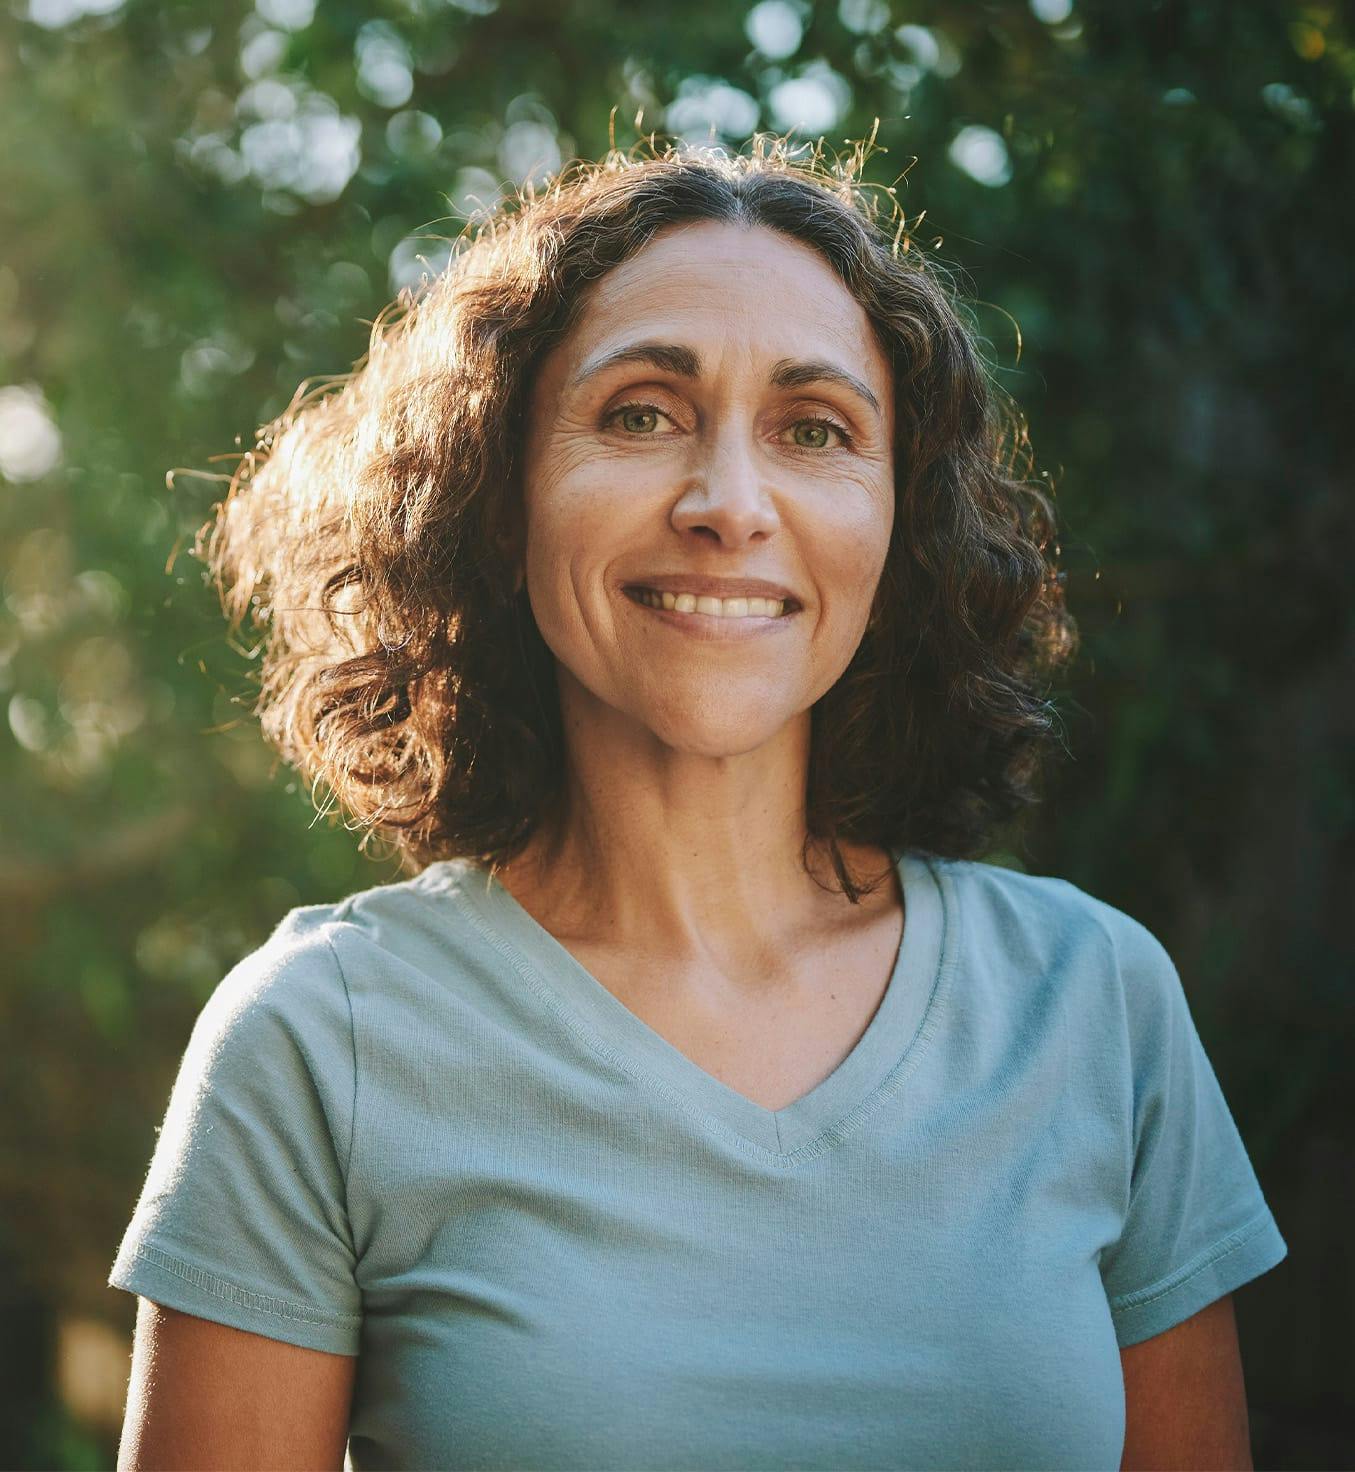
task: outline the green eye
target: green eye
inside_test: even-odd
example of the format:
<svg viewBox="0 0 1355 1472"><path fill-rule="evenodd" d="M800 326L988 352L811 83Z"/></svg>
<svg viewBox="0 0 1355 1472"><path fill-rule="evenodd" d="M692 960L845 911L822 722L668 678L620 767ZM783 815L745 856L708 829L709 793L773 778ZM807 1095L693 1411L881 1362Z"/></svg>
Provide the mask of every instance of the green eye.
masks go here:
<svg viewBox="0 0 1355 1472"><path fill-rule="evenodd" d="M644 408L624 408L617 413L624 428L631 432L642 434L651 432L657 425L657 410Z"/></svg>
<svg viewBox="0 0 1355 1472"><path fill-rule="evenodd" d="M829 443L827 437L831 427L824 422L810 420L797 423L794 427L797 438L797 444L806 448L827 448ZM805 431L810 435L823 437L807 440L799 437L801 431Z"/></svg>

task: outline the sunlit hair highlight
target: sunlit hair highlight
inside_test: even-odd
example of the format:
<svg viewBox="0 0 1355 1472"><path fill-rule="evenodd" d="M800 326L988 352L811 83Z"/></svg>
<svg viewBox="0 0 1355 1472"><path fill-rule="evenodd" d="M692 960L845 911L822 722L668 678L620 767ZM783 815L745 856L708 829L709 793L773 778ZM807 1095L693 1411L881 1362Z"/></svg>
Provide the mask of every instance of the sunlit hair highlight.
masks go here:
<svg viewBox="0 0 1355 1472"><path fill-rule="evenodd" d="M823 844L845 894L863 892L842 857L841 841L970 858L984 853L999 828L1035 802L1058 723L1046 683L1077 647L1076 626L1062 604L1051 496L1034 481L1024 420L985 366L968 313L946 270L914 237L892 191L861 182L869 142L843 160L760 134L743 153L653 141L568 166L542 189L524 189L466 229L446 269L383 313L354 372L303 392L258 437L196 541L234 630L248 622L259 643L257 712L268 743L359 831L388 845L410 872L438 859L470 857L492 869L559 813L566 759L552 661L523 590L514 591L512 551L520 542L522 433L536 365L576 322L592 284L670 225L705 219L772 228L819 251L864 309L895 374L895 511L891 543L866 634L842 678L814 705L807 796L808 839Z"/></svg>

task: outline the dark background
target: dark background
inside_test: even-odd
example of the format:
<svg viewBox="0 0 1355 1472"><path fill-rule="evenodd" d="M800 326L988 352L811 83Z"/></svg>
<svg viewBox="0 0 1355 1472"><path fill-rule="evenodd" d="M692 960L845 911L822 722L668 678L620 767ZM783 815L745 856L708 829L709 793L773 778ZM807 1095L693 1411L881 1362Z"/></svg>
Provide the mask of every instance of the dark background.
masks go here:
<svg viewBox="0 0 1355 1472"><path fill-rule="evenodd" d="M880 125L867 179L888 187L963 278L994 374L1028 413L1036 462L1055 488L1069 601L1082 626L1083 654L1058 691L1070 756L1036 821L992 858L1075 882L1148 924L1176 960L1199 1028L1291 1254L1237 1296L1257 1467L1351 1467L1352 1270L1344 1208L1355 1172L1352 1128L1352 657L1350 430L1355 47L1338 6L1271 3L806 3L639 5L482 0L257 0L15 0L0 20L0 706L0 911L8 974L0 989L5 1064L0 1116L0 1464L71 1468L113 1466L135 1302L103 1282L136 1198L190 1026L216 981L296 904L330 900L392 876L268 754L250 720L249 647L232 643L189 544L223 486L164 474L173 465L223 470L305 376L344 372L366 348L367 322L500 190L607 147L610 111L624 149L643 129L742 146L754 130L789 130L842 151Z"/></svg>

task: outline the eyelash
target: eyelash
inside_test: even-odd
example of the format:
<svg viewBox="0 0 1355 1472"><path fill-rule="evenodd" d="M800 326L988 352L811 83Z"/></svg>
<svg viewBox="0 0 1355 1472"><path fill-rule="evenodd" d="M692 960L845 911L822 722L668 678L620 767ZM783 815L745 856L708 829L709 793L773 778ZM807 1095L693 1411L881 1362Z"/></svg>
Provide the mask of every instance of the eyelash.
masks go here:
<svg viewBox="0 0 1355 1472"><path fill-rule="evenodd" d="M854 438L848 430L836 421L825 417L810 416L794 420L789 427L799 424L811 424L827 428L840 436L843 449L854 446ZM622 415L628 412L639 411L665 414L656 405L633 400L616 407L605 416L604 424L609 426ZM834 446L819 447L792 445L792 449L806 453L822 453ZM627 436L634 438L645 437L639 434Z"/></svg>

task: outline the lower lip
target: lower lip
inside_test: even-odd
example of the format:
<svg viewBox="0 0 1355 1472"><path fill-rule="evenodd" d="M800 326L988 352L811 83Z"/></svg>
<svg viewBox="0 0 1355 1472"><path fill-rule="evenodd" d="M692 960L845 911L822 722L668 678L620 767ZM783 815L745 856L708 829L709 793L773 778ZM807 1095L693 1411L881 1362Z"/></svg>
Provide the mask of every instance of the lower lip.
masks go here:
<svg viewBox="0 0 1355 1472"><path fill-rule="evenodd" d="M752 615L741 617L727 617L698 613L679 613L674 610L652 607L633 598L623 591L620 595L626 603L642 614L646 614L666 625L684 632L693 637L709 641L735 640L768 634L788 624L799 613L798 609L773 617Z"/></svg>

